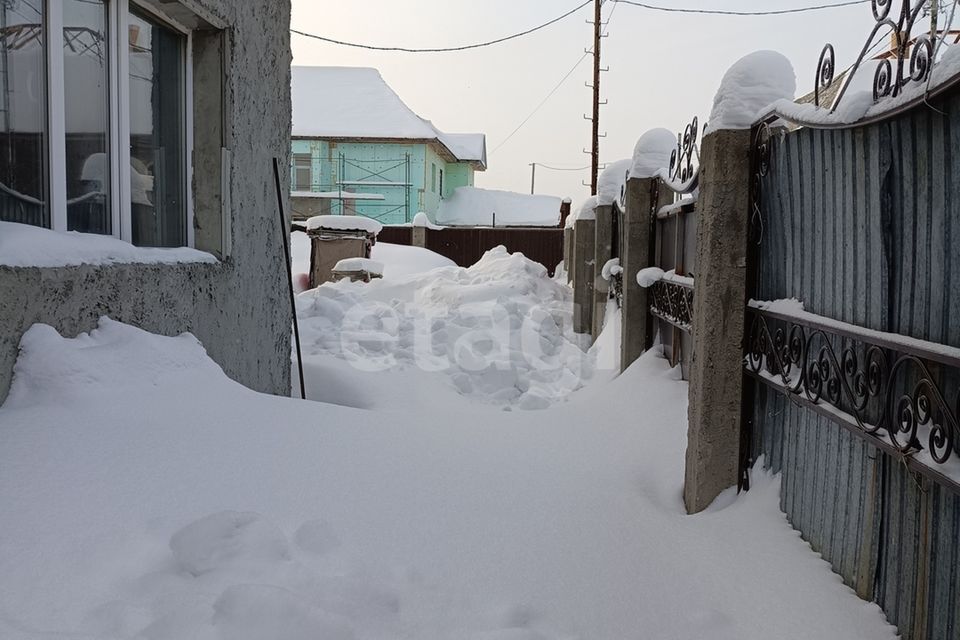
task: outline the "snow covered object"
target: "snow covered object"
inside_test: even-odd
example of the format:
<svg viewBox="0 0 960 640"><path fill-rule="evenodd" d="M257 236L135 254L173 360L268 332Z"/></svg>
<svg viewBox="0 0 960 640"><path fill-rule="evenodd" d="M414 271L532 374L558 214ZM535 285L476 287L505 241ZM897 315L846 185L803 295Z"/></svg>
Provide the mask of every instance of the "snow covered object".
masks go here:
<svg viewBox="0 0 960 640"><path fill-rule="evenodd" d="M709 122L710 130L737 129L749 129L770 105L782 99L793 100L796 93L796 76L790 61L780 53L767 50L761 50L745 56L732 65L723 78L716 94Z"/></svg>
<svg viewBox="0 0 960 640"><path fill-rule="evenodd" d="M657 176L659 172L669 169L671 156L677 145L677 136L672 132L663 128L654 128L643 134L635 145L629 177L634 178L649 178Z"/></svg>
<svg viewBox="0 0 960 640"><path fill-rule="evenodd" d="M609 164L605 170L599 174L597 189L598 206L607 206L619 201L622 199L628 175L631 170L633 163L632 158L617 161Z"/></svg>

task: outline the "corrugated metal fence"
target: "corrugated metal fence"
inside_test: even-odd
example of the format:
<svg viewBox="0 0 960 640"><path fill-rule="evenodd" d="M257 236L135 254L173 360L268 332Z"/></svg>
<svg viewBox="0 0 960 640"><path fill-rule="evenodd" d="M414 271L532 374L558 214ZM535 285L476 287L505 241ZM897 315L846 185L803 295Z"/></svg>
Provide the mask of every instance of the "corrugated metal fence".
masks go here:
<svg viewBox="0 0 960 640"><path fill-rule="evenodd" d="M757 259L757 299L798 298L808 311L863 327L960 347L960 95L954 93L932 103L943 115L925 106L883 122L859 128L835 130L802 129L773 137L770 170L761 183L762 240ZM783 473L782 506L792 524L860 596L878 602L906 639L960 639L960 497L952 489L910 472L899 457L887 454L857 435L764 385L757 384L753 418L752 450L754 457L764 456L764 465Z"/></svg>

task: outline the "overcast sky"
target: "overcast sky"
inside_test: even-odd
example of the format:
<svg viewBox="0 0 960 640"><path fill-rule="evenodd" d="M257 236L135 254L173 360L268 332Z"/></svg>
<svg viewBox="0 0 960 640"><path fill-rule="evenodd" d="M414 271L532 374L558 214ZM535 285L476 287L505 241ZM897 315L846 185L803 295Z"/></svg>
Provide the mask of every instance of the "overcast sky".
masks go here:
<svg viewBox="0 0 960 640"><path fill-rule="evenodd" d="M584 85L593 75L590 60L584 60L567 81L525 126L499 149L495 150L574 65L592 41L589 7L565 20L525 38L474 51L434 54L381 53L338 46L292 35L294 65L374 66L411 109L448 132L484 132L487 136L489 169L477 177L477 186L529 192L531 162L574 168L589 165L590 123L582 118L590 110L591 92ZM735 60L757 49L775 49L794 62L800 94L811 90L819 51L827 41L835 44L840 69L853 62L873 25L870 4L788 16L740 17L670 14L609 2L603 8L605 18L612 13L608 37L603 42L603 64L611 68L602 78L602 97L610 102L601 110L601 130L609 135L601 141L601 161L611 161L630 156L637 137L652 127L680 130L696 114L704 122L723 73ZM370 0L336 3L326 0L293 0L292 27L339 39L375 44L417 47L452 46L495 38L537 25L576 6L580 0ZM738 10L786 8L836 2L840 0L650 0L668 6ZM571 197L578 203L590 193L580 182L589 180L589 171L558 172L537 168L536 192Z"/></svg>

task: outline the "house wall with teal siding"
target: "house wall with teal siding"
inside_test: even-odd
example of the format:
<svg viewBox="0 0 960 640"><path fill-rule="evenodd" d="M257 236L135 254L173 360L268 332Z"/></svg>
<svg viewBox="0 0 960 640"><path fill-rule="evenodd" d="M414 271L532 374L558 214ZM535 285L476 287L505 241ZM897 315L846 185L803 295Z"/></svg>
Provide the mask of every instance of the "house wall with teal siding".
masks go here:
<svg viewBox="0 0 960 640"><path fill-rule="evenodd" d="M386 224L400 224L411 221L416 212L423 211L434 221L442 197L448 197L457 186L473 186L474 168L466 163L446 163L429 144L346 142L330 142L314 139L296 139L292 141L293 154L311 154L311 191L318 192L346 191L359 193L384 195L384 201L357 201L347 205L359 214L376 219ZM331 209L334 214L343 213L339 201L334 200ZM440 176L442 170L442 195Z"/></svg>

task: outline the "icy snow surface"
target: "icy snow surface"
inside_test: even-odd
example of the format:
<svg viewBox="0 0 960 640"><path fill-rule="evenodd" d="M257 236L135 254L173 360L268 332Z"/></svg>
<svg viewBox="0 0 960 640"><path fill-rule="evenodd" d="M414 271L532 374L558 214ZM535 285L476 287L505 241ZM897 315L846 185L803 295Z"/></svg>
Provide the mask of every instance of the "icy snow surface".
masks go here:
<svg viewBox="0 0 960 640"><path fill-rule="evenodd" d="M408 412L367 411L256 394L227 379L193 337L163 338L105 319L92 334L68 340L40 324L24 335L11 396L0 414L0 637L21 640L58 638L168 640L620 640L627 638L736 640L891 639L896 636L875 605L860 601L789 526L778 508L778 478L754 473L751 493L728 497L704 515L686 517L681 504L687 388L656 354L647 355L619 378L577 394L560 407L538 412L504 412L439 389ZM369 376L357 380L381 394L383 381ZM599 343L615 344L608 330Z"/></svg>
<svg viewBox="0 0 960 640"><path fill-rule="evenodd" d="M715 97L708 128L712 131L727 129L749 129L760 115L773 103L781 99L792 100L796 93L796 76L790 61L780 53L764 50L746 55L731 66L724 76Z"/></svg>
<svg viewBox="0 0 960 640"><path fill-rule="evenodd" d="M437 224L449 226L491 226L495 220L496 226L534 226L555 227L559 224L561 202L560 198L543 195L535 195L470 187L458 187L450 197L442 200L437 215Z"/></svg>
<svg viewBox="0 0 960 640"><path fill-rule="evenodd" d="M382 230L383 226L380 222L363 216L320 215L309 218L306 222L306 228L309 230L326 229L333 230L359 230L373 234L377 234Z"/></svg>
<svg viewBox="0 0 960 640"><path fill-rule="evenodd" d="M143 264L216 263L216 258L208 253L188 248L150 248L138 247L110 236L73 232L58 232L30 225L0 221L0 265L15 267L53 267L87 265L103 265L133 263Z"/></svg>

